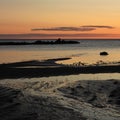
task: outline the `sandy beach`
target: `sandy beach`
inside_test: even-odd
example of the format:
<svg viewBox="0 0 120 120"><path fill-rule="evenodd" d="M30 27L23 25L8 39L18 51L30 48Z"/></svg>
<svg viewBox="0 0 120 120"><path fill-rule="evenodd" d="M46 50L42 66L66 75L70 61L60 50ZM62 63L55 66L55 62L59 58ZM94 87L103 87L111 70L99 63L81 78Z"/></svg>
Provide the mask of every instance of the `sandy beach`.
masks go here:
<svg viewBox="0 0 120 120"><path fill-rule="evenodd" d="M61 60L67 60L71 58L59 58L57 59L50 59L43 61L29 61L21 62L6 64L0 64L0 105L1 103L0 112L1 110L0 117L4 120L23 120L27 119L34 120L73 120L71 119L78 120L120 120L120 81L112 79L110 80L70 80L69 79L63 80L62 79L58 80L51 80L47 81L43 79L44 80L39 80L40 77L48 76L52 76L67 75L85 73L85 74L90 73L109 73L120 72L120 66L115 64L116 65L86 66L80 67L62 65L55 62ZM36 80L31 79L27 80L29 78L33 78L36 77ZM17 79L21 77L23 79Z"/></svg>
<svg viewBox="0 0 120 120"><path fill-rule="evenodd" d="M0 0L0 67L0 120L120 120L120 0L112 1L114 0Z"/></svg>
<svg viewBox="0 0 120 120"><path fill-rule="evenodd" d="M15 78L27 78L42 77L57 76L64 75L68 75L84 73L84 74L93 73L120 73L120 63L108 64L99 65L99 64L87 66L75 66L60 64L55 63L58 61L72 59L70 58L57 58L55 59L50 59L42 61L30 61L20 62L5 64L1 64L0 67L0 79Z"/></svg>

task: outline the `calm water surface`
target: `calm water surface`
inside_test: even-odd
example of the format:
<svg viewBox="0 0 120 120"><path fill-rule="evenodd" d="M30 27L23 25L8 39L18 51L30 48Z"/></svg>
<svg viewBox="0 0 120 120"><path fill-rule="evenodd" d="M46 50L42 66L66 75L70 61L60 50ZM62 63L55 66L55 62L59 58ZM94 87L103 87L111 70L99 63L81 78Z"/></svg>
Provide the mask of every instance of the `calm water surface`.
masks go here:
<svg viewBox="0 0 120 120"><path fill-rule="evenodd" d="M77 62L81 62L89 64L93 64L99 61L110 62L119 62L120 60L120 40L80 40L80 44L66 45L37 45L19 46L0 46L0 63L7 63L24 61L35 60L42 60L47 59L54 58L71 57L72 59L64 61L59 61L59 63L68 64L72 64ZM118 73L114 73L110 74L87 74L73 75L67 76L49 77L40 78L24 79L25 80L43 80L41 79L50 80L92 80L99 80L114 79L118 79L120 78L120 74ZM106 51L110 54L107 56L101 56L98 54L102 51Z"/></svg>
<svg viewBox="0 0 120 120"><path fill-rule="evenodd" d="M34 60L41 60L53 58L70 57L73 59L65 61L60 61L60 63L67 64L72 64L76 62L81 62L90 64L95 63L101 60L107 62L112 62L114 61L119 62L120 60L120 40L80 40L80 44L60 45L37 45L19 46L0 46L0 63L7 63L23 61ZM110 54L107 56L103 57L98 54L102 51L106 51Z"/></svg>

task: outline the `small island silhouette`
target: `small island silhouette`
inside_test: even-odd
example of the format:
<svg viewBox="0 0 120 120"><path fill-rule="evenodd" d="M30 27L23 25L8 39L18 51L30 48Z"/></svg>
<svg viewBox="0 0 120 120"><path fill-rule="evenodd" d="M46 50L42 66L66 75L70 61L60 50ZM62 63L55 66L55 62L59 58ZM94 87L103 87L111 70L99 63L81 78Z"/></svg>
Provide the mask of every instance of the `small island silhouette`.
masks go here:
<svg viewBox="0 0 120 120"><path fill-rule="evenodd" d="M79 41L67 40L63 40L60 38L58 38L58 39L54 41L54 40L49 41L47 40L37 40L33 42L10 42L12 41L8 42L0 42L0 45L46 45L50 44L48 45L61 44L79 44L80 42Z"/></svg>

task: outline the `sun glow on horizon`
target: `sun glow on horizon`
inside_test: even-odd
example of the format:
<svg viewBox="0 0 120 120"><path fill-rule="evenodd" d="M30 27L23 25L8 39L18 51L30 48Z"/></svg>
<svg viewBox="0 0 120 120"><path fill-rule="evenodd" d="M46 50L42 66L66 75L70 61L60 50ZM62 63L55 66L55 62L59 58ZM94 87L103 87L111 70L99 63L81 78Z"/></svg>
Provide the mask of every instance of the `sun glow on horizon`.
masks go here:
<svg viewBox="0 0 120 120"><path fill-rule="evenodd" d="M112 1L114 0L103 0L99 1L93 0L86 0L82 1L78 0L63 0L59 1L53 0L19 0L21 1L13 0L1 0L0 3L0 12L1 16L0 21L0 38L6 38L5 37L5 35L10 37L8 34L11 34L11 39L14 36L21 38L21 36L20 35L16 36L16 34L29 34L31 35L26 37L31 38L31 37L42 38L51 38L55 37L53 35L57 36L58 34L58 38L61 34L61 36L66 38L66 36L70 38L71 37L87 38L92 36L94 38L98 37L99 38L103 37L108 38L120 38L120 24L119 26L120 17L119 12L120 14L120 1L118 0ZM31 31L31 29L40 29L53 28L68 27L67 29L71 27L76 28L78 28L82 26L89 26L87 25L100 26L110 26L114 28L112 29L102 27L94 28L90 28L90 27L85 30L75 30L71 29L67 30L66 29L58 30L41 30ZM35 37L35 34L40 34L39 36L37 35ZM4 33L4 37L3 36Z"/></svg>

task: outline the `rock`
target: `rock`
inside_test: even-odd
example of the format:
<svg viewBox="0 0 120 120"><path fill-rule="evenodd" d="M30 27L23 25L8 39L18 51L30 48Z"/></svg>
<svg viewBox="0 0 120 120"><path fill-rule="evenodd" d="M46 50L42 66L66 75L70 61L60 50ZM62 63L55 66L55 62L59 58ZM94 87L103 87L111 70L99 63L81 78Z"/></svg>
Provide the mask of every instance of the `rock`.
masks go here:
<svg viewBox="0 0 120 120"><path fill-rule="evenodd" d="M109 54L106 52L100 52L101 57L102 56L105 56Z"/></svg>

